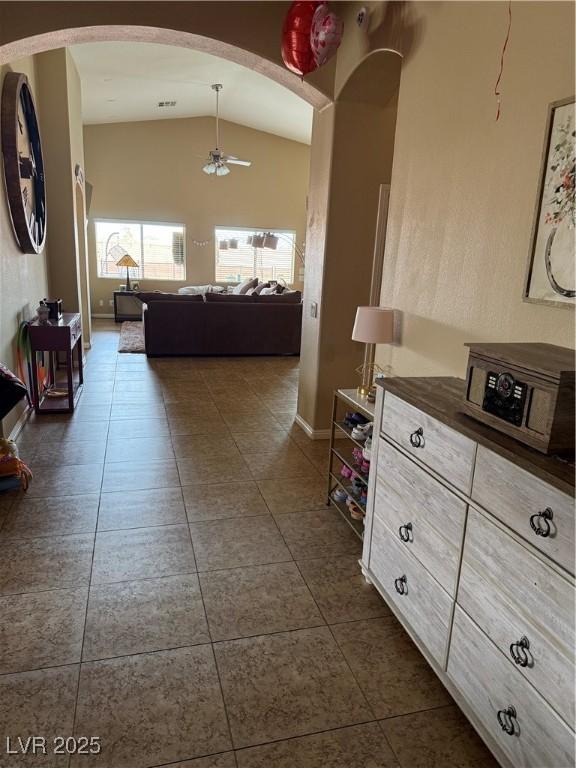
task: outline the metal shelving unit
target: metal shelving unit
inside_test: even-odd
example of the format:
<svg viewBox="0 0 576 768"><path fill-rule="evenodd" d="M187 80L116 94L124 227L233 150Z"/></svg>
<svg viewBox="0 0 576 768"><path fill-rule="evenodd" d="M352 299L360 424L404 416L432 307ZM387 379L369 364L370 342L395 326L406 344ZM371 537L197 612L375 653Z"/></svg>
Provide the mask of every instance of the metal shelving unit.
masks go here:
<svg viewBox="0 0 576 768"><path fill-rule="evenodd" d="M374 403L369 403L366 398L358 395L356 389L339 389L334 392L331 427L329 463L327 487L327 504L335 507L350 526L357 536L362 539L364 531L364 520L357 520L351 517L349 510L345 502L337 502L332 497L333 491L337 488L341 488L348 494L353 495L356 503L365 512L366 507L351 491L351 486L346 484L345 480L334 467L335 462L346 466L360 479L367 491L368 483L368 474L361 471L360 467L355 463L352 453L353 447L363 449L363 443L356 440L351 435L352 429L344 423L344 412L348 410L359 412L371 421L374 417Z"/></svg>

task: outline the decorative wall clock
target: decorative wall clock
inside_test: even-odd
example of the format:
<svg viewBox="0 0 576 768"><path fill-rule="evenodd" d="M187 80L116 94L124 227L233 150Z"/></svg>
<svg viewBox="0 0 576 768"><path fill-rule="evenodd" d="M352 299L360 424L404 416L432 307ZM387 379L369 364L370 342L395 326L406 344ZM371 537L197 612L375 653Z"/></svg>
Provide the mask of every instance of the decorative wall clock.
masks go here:
<svg viewBox="0 0 576 768"><path fill-rule="evenodd" d="M21 250L25 253L39 253L43 250L46 234L46 198L44 169L40 133L33 99L27 78L23 73L10 72L5 75L2 91L0 122L2 149L7 198L15 234Z"/></svg>

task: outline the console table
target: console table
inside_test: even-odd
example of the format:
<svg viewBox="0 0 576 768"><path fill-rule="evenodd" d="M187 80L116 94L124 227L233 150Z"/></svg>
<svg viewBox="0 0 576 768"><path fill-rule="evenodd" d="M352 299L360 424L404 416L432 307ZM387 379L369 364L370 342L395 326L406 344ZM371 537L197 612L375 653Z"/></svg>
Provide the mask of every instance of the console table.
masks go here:
<svg viewBox="0 0 576 768"><path fill-rule="evenodd" d="M81 325L81 317L79 313L64 313L59 320L51 320L44 324L34 321L28 325L32 360L32 394L35 411L39 414L72 412L83 385L83 355ZM65 355L66 381L67 397L48 397L47 392L58 386L57 377L58 362L57 357L58 353ZM36 352L48 354L48 390L40 391L36 361ZM77 353L77 377L74 371L74 349Z"/></svg>
<svg viewBox="0 0 576 768"><path fill-rule="evenodd" d="M361 566L366 579L375 585L429 663L500 762L505 768L562 768L574 765L574 558L575 548L574 465L531 449L462 413L465 382L450 378L390 378L379 382L375 414L365 531Z"/></svg>

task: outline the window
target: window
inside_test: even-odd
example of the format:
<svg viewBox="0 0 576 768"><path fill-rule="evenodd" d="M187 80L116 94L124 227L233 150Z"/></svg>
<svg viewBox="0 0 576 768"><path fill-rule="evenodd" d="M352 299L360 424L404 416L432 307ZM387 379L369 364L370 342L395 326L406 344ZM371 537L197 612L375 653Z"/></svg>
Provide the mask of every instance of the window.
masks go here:
<svg viewBox="0 0 576 768"><path fill-rule="evenodd" d="M98 277L121 279L126 277L126 267L117 267L116 263L127 253L140 265L129 270L131 279L184 280L186 276L185 257L185 227L180 224L102 220L96 220L95 227L97 270Z"/></svg>
<svg viewBox="0 0 576 768"><path fill-rule="evenodd" d="M252 229L229 228L217 227L215 231L215 280L221 282L240 282L255 276L263 281L283 279L287 283L292 283L294 278L294 258L296 233L294 231L272 230L278 238L276 249L254 247L247 242L248 237L268 230ZM225 243L227 247L220 247Z"/></svg>

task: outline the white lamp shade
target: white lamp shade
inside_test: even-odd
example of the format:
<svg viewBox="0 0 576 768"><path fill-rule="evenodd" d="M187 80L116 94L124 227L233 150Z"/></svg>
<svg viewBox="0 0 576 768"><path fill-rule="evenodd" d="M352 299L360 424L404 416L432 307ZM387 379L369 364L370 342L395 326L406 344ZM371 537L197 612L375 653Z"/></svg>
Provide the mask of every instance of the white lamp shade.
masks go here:
<svg viewBox="0 0 576 768"><path fill-rule="evenodd" d="M394 339L394 310L389 308L365 306L360 306L357 310L352 336L352 340L370 344L377 344L392 343Z"/></svg>

